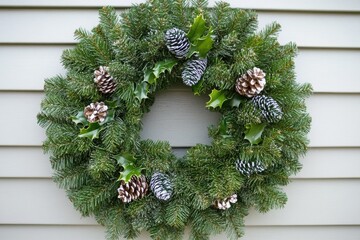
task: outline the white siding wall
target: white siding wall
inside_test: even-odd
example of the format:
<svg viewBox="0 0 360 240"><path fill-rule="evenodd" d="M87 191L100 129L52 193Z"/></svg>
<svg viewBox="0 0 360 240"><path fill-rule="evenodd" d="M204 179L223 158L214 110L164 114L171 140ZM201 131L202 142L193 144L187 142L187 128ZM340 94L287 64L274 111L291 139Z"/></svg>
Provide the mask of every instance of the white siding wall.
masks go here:
<svg viewBox="0 0 360 240"><path fill-rule="evenodd" d="M284 26L279 38L281 42L295 41L299 45L300 53L296 60L298 81L313 83L315 94L306 101L313 120L309 153L302 159L303 169L286 189L289 199L285 209L271 211L263 215L252 211L246 220L246 235L243 240L360 240L360 76L357 72L360 65L360 0L231 0L231 4L236 7L253 8L258 10L261 27L274 20ZM97 24L97 9L103 5L113 5L120 9L142 0L106 0L102 1L88 0L52 0L0 0L0 98L1 108L0 127L0 240L28 240L64 240L99 240L104 238L103 228L90 218L82 218L74 209L62 190L58 189L51 179L51 170L48 157L43 155L40 144L44 139L44 132L36 123L36 117L42 97L43 79L64 72L60 63L61 51L74 45L73 32L78 27L91 28ZM145 130L142 136L157 139L166 139L181 152L181 148L190 146L198 142L207 142L206 123L216 122L217 116L203 109L204 99L192 97L189 90L176 88L159 95L151 113L145 119ZM186 132L185 121L190 123L190 130ZM224 234L212 239L226 239ZM141 239L149 238L144 232Z"/></svg>

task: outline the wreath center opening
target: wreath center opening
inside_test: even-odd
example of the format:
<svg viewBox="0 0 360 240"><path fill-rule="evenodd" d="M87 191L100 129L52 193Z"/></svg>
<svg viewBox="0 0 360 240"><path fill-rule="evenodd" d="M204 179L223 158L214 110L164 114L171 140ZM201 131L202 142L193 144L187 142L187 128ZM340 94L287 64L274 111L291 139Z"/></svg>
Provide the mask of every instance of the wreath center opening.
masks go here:
<svg viewBox="0 0 360 240"><path fill-rule="evenodd" d="M142 120L143 124L141 135L141 139L147 139L163 141L168 141L173 148L185 148L194 146L199 143L204 144L210 144L211 140L208 135L208 127L217 124L221 115L217 112L212 112L207 109L204 104L207 100L205 95L199 96L195 96L189 87L177 85L176 86L172 86L168 89L163 91L156 95L154 104L150 107L151 111L145 114Z"/></svg>

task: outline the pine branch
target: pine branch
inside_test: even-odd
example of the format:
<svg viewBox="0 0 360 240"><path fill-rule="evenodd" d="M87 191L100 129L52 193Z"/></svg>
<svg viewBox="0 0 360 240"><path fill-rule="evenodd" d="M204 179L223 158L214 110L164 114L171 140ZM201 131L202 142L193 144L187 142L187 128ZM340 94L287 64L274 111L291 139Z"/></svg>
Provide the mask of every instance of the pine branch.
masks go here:
<svg viewBox="0 0 360 240"><path fill-rule="evenodd" d="M69 198L73 203L75 208L81 212L83 216L89 216L98 210L102 208L102 206L110 203L112 199L116 196L116 190L117 186L113 183L109 185L85 185L79 189L69 190L67 192Z"/></svg>
<svg viewBox="0 0 360 240"><path fill-rule="evenodd" d="M184 202L180 200L177 200L170 202L166 209L166 216L165 214L166 223L171 226L177 228L183 228L187 224L187 220L190 214L190 209L188 205Z"/></svg>

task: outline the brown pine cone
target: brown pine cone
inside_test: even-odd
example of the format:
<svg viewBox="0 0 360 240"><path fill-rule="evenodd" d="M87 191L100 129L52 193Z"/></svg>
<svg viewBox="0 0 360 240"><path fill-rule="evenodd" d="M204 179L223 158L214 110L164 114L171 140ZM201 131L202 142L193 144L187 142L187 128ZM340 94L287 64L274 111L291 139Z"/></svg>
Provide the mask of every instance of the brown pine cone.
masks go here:
<svg viewBox="0 0 360 240"><path fill-rule="evenodd" d="M251 98L258 94L263 90L266 83L265 77L266 75L261 69L254 67L254 68L247 71L247 72L237 79L235 86L236 91L241 95Z"/></svg>
<svg viewBox="0 0 360 240"><path fill-rule="evenodd" d="M101 92L105 94L112 93L115 91L117 85L114 79L108 72L109 71L108 67L102 66L100 66L99 69L94 71L94 77L95 75L94 82L96 83L99 90Z"/></svg>
<svg viewBox="0 0 360 240"><path fill-rule="evenodd" d="M108 107L102 102L94 102L96 103L92 103L84 108L84 114L88 121L92 123L95 122L103 122L105 119L107 115L107 113Z"/></svg>
<svg viewBox="0 0 360 240"><path fill-rule="evenodd" d="M128 203L139 198L139 199L143 197L147 194L148 190L148 184L144 175L142 175L138 177L134 175L128 183L125 183L122 179L120 187L116 190L118 191L118 198L120 198L124 203Z"/></svg>
<svg viewBox="0 0 360 240"><path fill-rule="evenodd" d="M215 200L214 204L212 205L216 208L221 210L225 210L231 207L231 203L236 203L237 201L237 194L235 194L231 195L231 196L224 199L219 199Z"/></svg>

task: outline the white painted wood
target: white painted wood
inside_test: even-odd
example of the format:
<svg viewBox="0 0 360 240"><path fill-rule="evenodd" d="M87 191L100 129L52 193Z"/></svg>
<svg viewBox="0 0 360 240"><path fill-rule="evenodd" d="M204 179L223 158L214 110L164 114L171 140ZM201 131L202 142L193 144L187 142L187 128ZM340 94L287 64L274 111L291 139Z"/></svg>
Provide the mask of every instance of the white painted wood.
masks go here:
<svg viewBox="0 0 360 240"><path fill-rule="evenodd" d="M232 7L247 8L255 9L284 10L322 11L339 11L344 12L349 11L351 12L356 11L360 11L360 3L356 0L319 0L315 1L309 0L294 0L290 1L286 0L226 0L226 2L230 3ZM77 7L87 8L92 7L99 7L107 5L118 7L129 7L133 4L143 3L146 0L124 0L120 1L116 0L105 0L101 1L93 0L79 0L75 1L71 0L58 0L54 1L40 0L2 0L1 5L5 7ZM209 0L210 6L214 5L215 0Z"/></svg>
<svg viewBox="0 0 360 240"><path fill-rule="evenodd" d="M332 240L358 240L358 236L360 236L360 227L356 226L275 226L268 227L264 226L249 226L244 228L245 230L245 236L240 240L305 240L317 240L321 239ZM7 240L12 240L27 239L30 235L33 239L40 240L48 240L51 235L51 240L62 240L66 239L73 240L100 240L105 238L104 228L100 226L63 226L23 225L20 226L16 225L0 225L0 237ZM226 233L209 238L212 240L222 240L227 239ZM150 239L149 234L143 232L138 239ZM187 231L183 239L188 239L189 231ZM118 239L123 240L123 238Z"/></svg>
<svg viewBox="0 0 360 240"><path fill-rule="evenodd" d="M0 63L1 69L4 69L2 77L7 81L0 81L0 90L42 90L44 86L44 79L56 76L57 75L63 75L66 73L61 64L61 55L63 50L70 48L69 46L10 46L6 45L4 46L0 46Z"/></svg>
<svg viewBox="0 0 360 240"><path fill-rule="evenodd" d="M0 9L0 22L5 23L0 25L0 32L8 33L0 36L0 43L74 43L73 33L75 29L82 28L91 29L98 24L98 17L97 10L91 9ZM352 26L360 26L360 15L356 14L327 13L285 12L259 12L260 29L265 25L275 21L279 22L282 26L283 30L279 36L280 43L286 43L290 41L296 42L299 46L314 47L335 47L360 48L360 29ZM17 28L17 32L12 30ZM348 36L351 32L351 37Z"/></svg>
<svg viewBox="0 0 360 240"><path fill-rule="evenodd" d="M304 168L295 176L292 178L331 178L335 179L340 178L360 178L360 148L310 148L308 152L305 157L300 160Z"/></svg>
<svg viewBox="0 0 360 240"><path fill-rule="evenodd" d="M250 211L249 216L245 219L247 225L349 225L360 225L360 205L358 204L360 200L360 180L295 180L285 188L288 197L288 201L284 209L276 210L272 210L265 214L262 214L256 211Z"/></svg>
<svg viewBox="0 0 360 240"><path fill-rule="evenodd" d="M61 64L60 58L63 50L72 47L59 45L51 46L26 46L16 46L0 45L0 66L7 70L2 73L2 78L8 81L0 81L0 90L43 90L44 79L52 77L60 74L64 75L66 73ZM342 79L346 76L340 73L349 73L356 69L360 60L360 51L351 50L327 49L300 49L298 57L296 59L296 65L297 81L303 83L308 82L312 84L315 92L360 93L360 75L354 74L350 77L346 77L346 85Z"/></svg>
<svg viewBox="0 0 360 240"><path fill-rule="evenodd" d="M43 153L41 147L0 147L0 178L9 178L7 177L16 178L34 178L32 177L41 178L48 178L52 176L52 172L50 163L49 156Z"/></svg>
<svg viewBox="0 0 360 240"><path fill-rule="evenodd" d="M315 225L360 225L360 206L358 203L360 200L360 180L295 180L285 188L289 199L284 209L273 210L266 214L259 214L252 210L246 220L246 225L250 226ZM49 179L0 179L0 192L7 193L0 198L0 224L57 224L96 225L96 221L91 218L81 218L79 213L73 208L64 191L60 189Z"/></svg>
<svg viewBox="0 0 360 240"><path fill-rule="evenodd" d="M294 179L318 179L324 178L328 179L333 178L360 178L360 162L359 158L360 154L360 148L310 148L306 156L301 159L301 163L303 164L303 169L296 175L291 177ZM43 154L41 147L0 147L0 178L50 178L52 175L52 171L49 160L49 156ZM174 149L174 152L181 156L186 153L186 149L180 149Z"/></svg>
<svg viewBox="0 0 360 240"><path fill-rule="evenodd" d="M39 146L45 138L45 131L41 127L37 125L37 121L36 116L40 110L40 103L42 99L43 95L42 93L24 92L0 92L0 103L2 100L5 104L2 109L11 117L0 118L0 125L7 126L2 129L2 133L0 136L0 145L6 145L4 146L14 145L18 145Z"/></svg>
<svg viewBox="0 0 360 240"><path fill-rule="evenodd" d="M195 145L197 143L208 143L207 130L208 125L216 123L216 114L206 110L204 106L207 99L193 96L190 89L170 89L158 95L150 113L146 114L143 120L144 125L142 134L143 138L150 138L156 140L168 140L173 147L186 147ZM354 111L360 104L360 94L314 94L307 102L309 112L313 119L311 130L309 134L310 142L310 146L315 147L360 147L360 138L357 136L360 131L360 111ZM0 102L7 102L1 109L12 118L0 118L0 126L8 126L3 129L0 138L0 146L39 146L45 138L44 131L37 124L36 115L40 110L40 104L43 94L31 92L2 92L0 95Z"/></svg>
<svg viewBox="0 0 360 240"><path fill-rule="evenodd" d="M330 95L332 94L320 94L309 98L307 104L309 113L312 117L312 123L311 130L309 134L310 146L360 146L360 140L358 136L360 132L360 111L356 110L360 104L360 95L344 94Z"/></svg>
<svg viewBox="0 0 360 240"><path fill-rule="evenodd" d="M346 92L351 93L360 92L360 75L354 74L350 77L346 77L343 73L350 73L357 69L360 61L360 50L321 49L300 49L299 54L295 59L297 77L297 81L303 83L307 82L311 83L315 92L335 92L339 93Z"/></svg>

